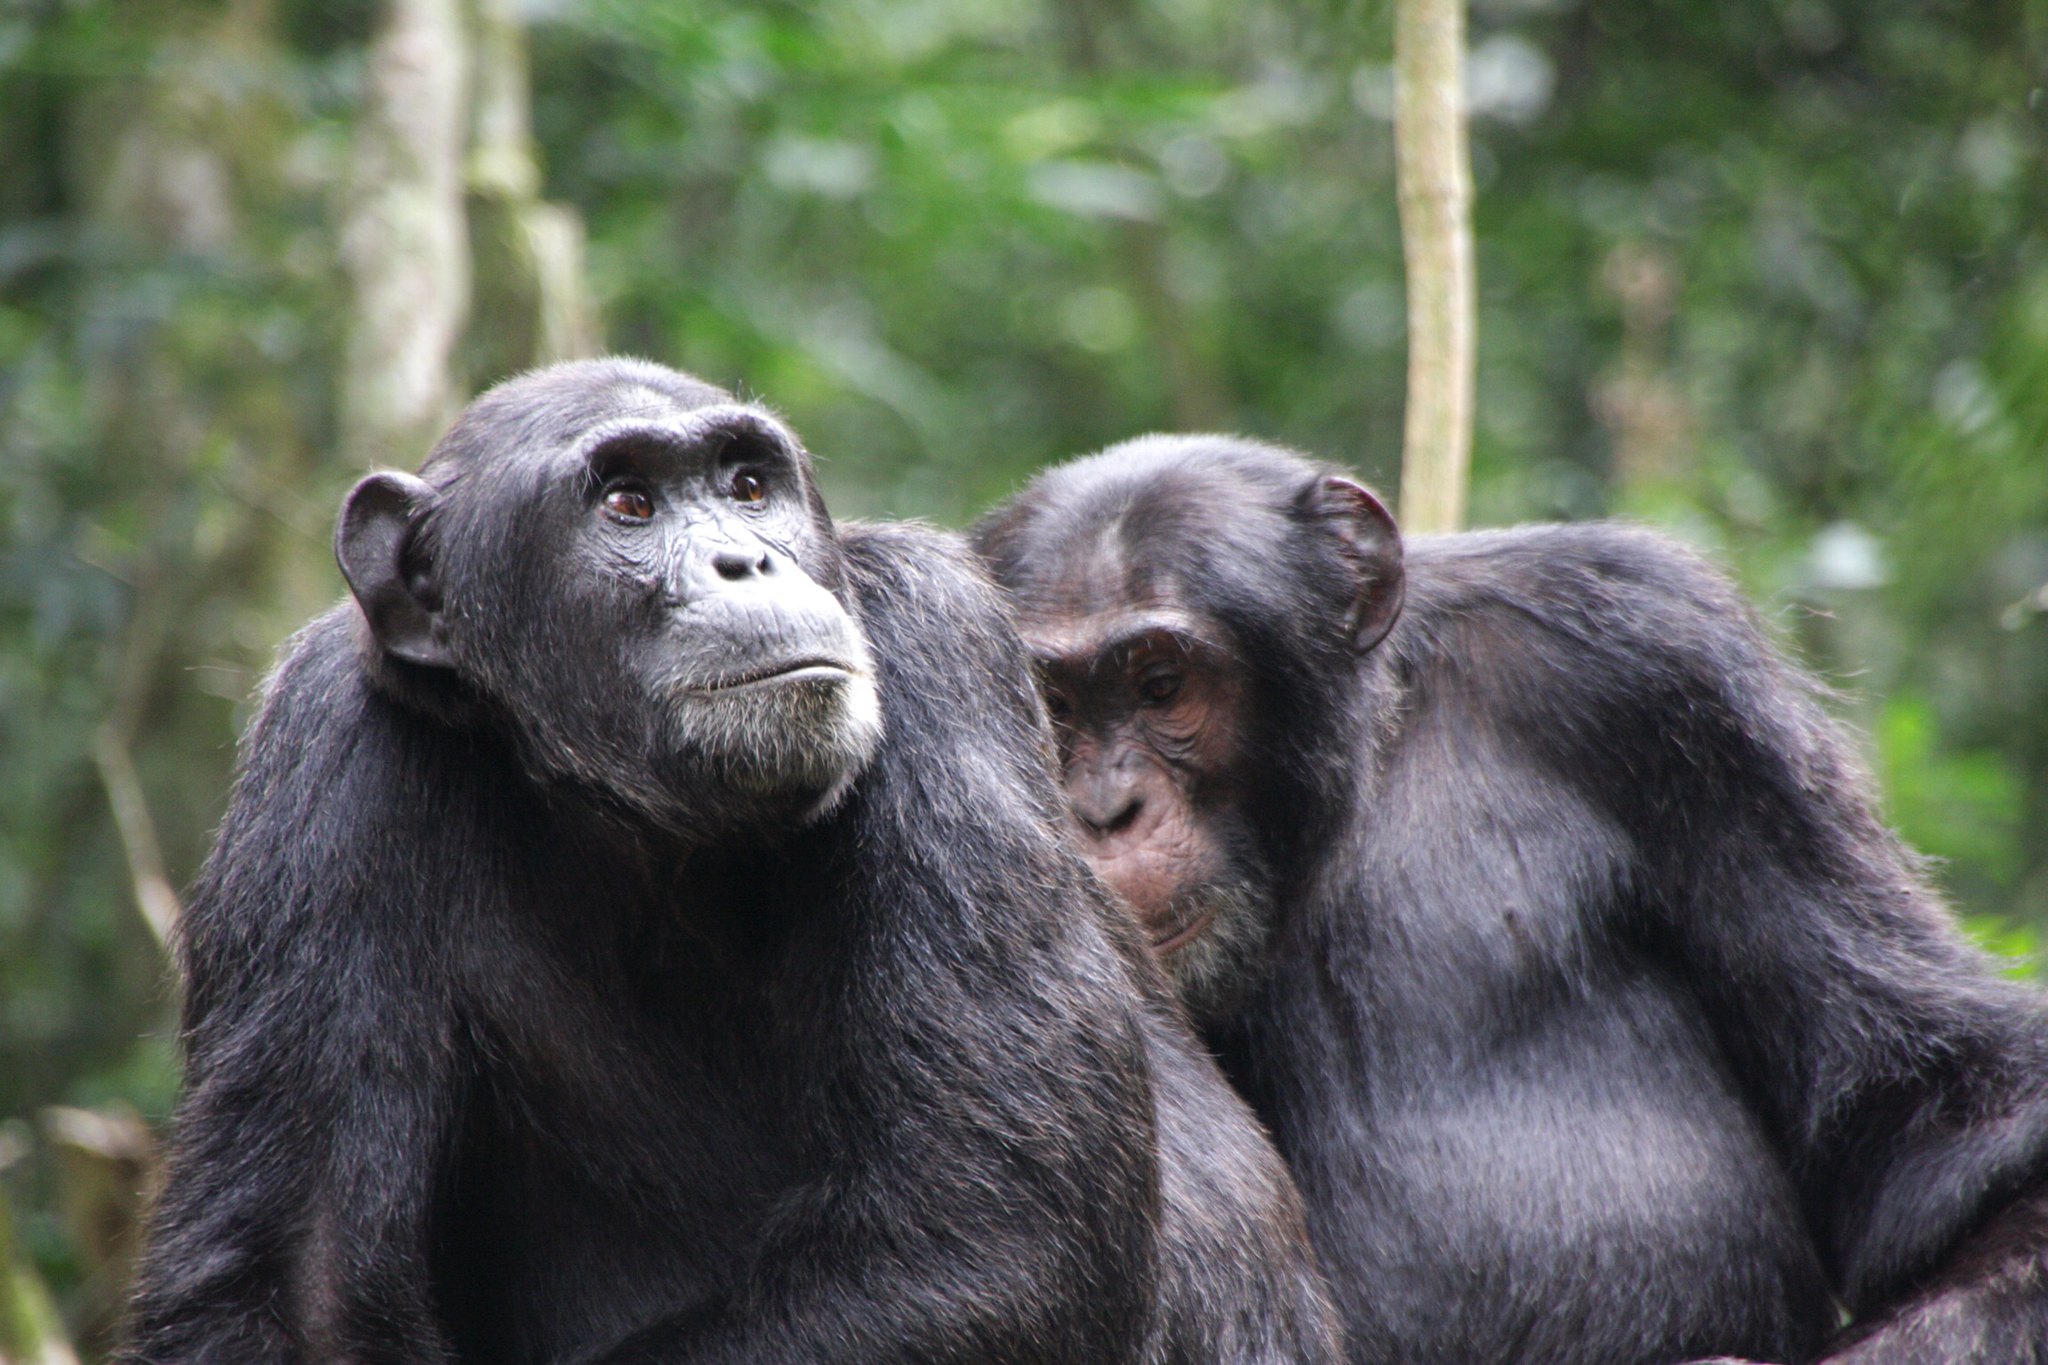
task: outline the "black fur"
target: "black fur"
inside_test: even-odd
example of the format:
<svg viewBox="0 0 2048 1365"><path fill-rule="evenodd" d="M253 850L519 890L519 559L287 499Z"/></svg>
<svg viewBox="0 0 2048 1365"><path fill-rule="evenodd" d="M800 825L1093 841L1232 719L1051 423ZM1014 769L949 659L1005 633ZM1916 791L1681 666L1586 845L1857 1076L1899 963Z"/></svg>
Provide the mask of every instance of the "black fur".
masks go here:
<svg viewBox="0 0 2048 1365"><path fill-rule="evenodd" d="M801 829L693 827L648 817L646 792L610 799L581 739L570 771L536 775L533 736L473 678L459 700L376 650L353 603L314 621L288 647L247 739L231 807L181 930L188 1079L135 1301L129 1361L1325 1361L1338 1354L1291 1186L1256 1125L1203 1057L1098 885L1055 835L1060 808L1027 665L999 601L956 538L916 527L831 527L799 459L818 544L800 566L835 589L873 651L884 726L877 751L836 806ZM491 622L495 668L517 674L521 639L573 628L551 592L571 567L509 563L515 520L539 518L541 493L508 451L556 450L626 402L666 419L725 397L652 365L598 362L541 371L483 398L449 441L468 443L462 476L436 485L434 557L483 556L425 600L455 623L492 580L510 617ZM609 661L535 648L545 688L611 707Z"/></svg>
<svg viewBox="0 0 2048 1365"><path fill-rule="evenodd" d="M1358 1362L1666 1362L1719 1353L1796 1363L1838 1348L1869 1362L2047 1361L2048 1016L2037 993L2003 981L1963 939L1909 854L1873 815L1868 783L1808 677L1786 662L1721 575L1660 536L1610 524L1422 537L1408 543L1405 611L1382 644L1355 657L1333 624L1350 585L1344 565L1299 513L1302 490L1334 472L1271 449L1219 438L1151 438L1051 472L982 524L977 541L1027 617L1055 599L1070 567L1115 546L1132 596L1164 591L1223 625L1256 687L1263 785L1245 801L1272 897L1266 942L1242 960L1243 992L1205 1031L1290 1160ZM1842 1304L1857 1322L1831 1349Z"/></svg>

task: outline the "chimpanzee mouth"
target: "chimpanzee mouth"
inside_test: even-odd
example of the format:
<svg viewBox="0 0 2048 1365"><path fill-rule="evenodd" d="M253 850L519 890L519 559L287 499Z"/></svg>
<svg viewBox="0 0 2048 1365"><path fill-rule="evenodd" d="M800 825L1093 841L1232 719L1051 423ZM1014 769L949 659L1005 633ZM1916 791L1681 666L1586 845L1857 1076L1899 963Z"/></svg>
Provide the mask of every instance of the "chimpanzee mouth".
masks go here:
<svg viewBox="0 0 2048 1365"><path fill-rule="evenodd" d="M1155 954L1166 955L1190 944L1208 930L1216 918L1219 907L1213 907L1198 915L1194 920L1163 937L1154 939L1152 945Z"/></svg>
<svg viewBox="0 0 2048 1365"><path fill-rule="evenodd" d="M856 675L857 670L846 662L822 657L807 657L692 685L688 690L692 692L716 692L737 690L760 686L810 681L827 681L847 679Z"/></svg>

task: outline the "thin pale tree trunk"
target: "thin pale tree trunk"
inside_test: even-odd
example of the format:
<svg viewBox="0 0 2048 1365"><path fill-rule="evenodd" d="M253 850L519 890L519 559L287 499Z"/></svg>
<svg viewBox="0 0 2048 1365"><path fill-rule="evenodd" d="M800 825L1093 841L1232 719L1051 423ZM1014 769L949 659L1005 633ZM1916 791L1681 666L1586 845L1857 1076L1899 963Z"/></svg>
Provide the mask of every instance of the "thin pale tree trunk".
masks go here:
<svg viewBox="0 0 2048 1365"><path fill-rule="evenodd" d="M542 173L530 127L530 75L526 33L514 0L473 0L477 38L473 80L474 131L468 162L469 213L474 264L474 322L466 351L477 383L530 366L595 354L601 347L596 309L584 276L585 241L582 221L574 210L541 199Z"/></svg>
<svg viewBox="0 0 2048 1365"><path fill-rule="evenodd" d="M1472 435L1476 321L1474 257L1470 217L1472 192L1463 80L1464 0L1397 0L1395 57L1398 196L1407 274L1409 363L1399 519L1411 531L1455 530L1464 522Z"/></svg>
<svg viewBox="0 0 2048 1365"><path fill-rule="evenodd" d="M460 0L387 0L370 55L343 246L356 297L343 392L344 440L357 464L415 465L453 414L461 396L451 360L469 311L471 270L464 205L464 160L468 137L468 40Z"/></svg>

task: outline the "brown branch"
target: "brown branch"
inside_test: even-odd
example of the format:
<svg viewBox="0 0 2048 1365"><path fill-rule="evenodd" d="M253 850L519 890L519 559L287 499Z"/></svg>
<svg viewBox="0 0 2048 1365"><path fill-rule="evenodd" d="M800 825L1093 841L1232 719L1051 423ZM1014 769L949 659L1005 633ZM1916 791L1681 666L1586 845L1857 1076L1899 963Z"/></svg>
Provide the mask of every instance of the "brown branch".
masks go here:
<svg viewBox="0 0 2048 1365"><path fill-rule="evenodd" d="M1174 426L1181 431L1218 431L1230 428L1230 407L1223 379L1195 336L1195 330L1169 280L1164 257L1166 236L1157 223L1146 222L1127 224L1122 235L1122 247L1129 280L1160 356L1167 384Z"/></svg>
<svg viewBox="0 0 2048 1365"><path fill-rule="evenodd" d="M132 759L127 733L112 721L101 725L95 735L94 756L125 852L137 908L160 944L168 946L170 935L183 907L166 870L155 825Z"/></svg>
<svg viewBox="0 0 2048 1365"><path fill-rule="evenodd" d="M132 757L132 746L162 655L167 623L173 610L159 586L164 579L158 566L146 559L135 574L137 580L108 714L94 734L94 758L125 853L137 908L161 946L166 945L181 911L179 897L165 867L156 825Z"/></svg>

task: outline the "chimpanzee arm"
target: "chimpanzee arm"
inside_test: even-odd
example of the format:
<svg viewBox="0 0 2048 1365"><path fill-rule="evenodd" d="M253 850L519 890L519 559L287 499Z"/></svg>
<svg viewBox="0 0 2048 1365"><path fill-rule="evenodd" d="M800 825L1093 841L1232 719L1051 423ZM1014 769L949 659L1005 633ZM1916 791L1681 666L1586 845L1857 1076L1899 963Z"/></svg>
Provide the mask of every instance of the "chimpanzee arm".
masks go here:
<svg viewBox="0 0 2048 1365"><path fill-rule="evenodd" d="M346 631L333 616L310 627L282 668L250 736L232 804L180 932L188 1071L149 1253L139 1273L126 1358L136 1362L441 1361L450 1355L429 1304L427 1245L436 1163L449 1138L457 1098L443 966L432 942L436 907L405 818L447 819L447 811L403 810L408 795L385 719L366 706Z"/></svg>
<svg viewBox="0 0 2048 1365"><path fill-rule="evenodd" d="M1826 1359L1845 1365L1898 1365L1902 1362L2017 1362L2034 1365L2048 1357L2048 1238L2048 1192L2038 1188L2007 1206L1967 1239L1924 1285L1853 1326Z"/></svg>
<svg viewBox="0 0 2048 1365"><path fill-rule="evenodd" d="M1770 646L1736 593L1717 575L1657 538L1598 527L1564 534L1540 594L1559 608L1546 614L1571 645L1557 667L1574 679L1569 713L1534 719L1560 768L1621 799L1614 813L1636 835L1645 907L1680 979L1689 983L1781 1147L1839 1292L1856 1316L1848 1360L2007 1362L2048 1358L2048 1013L2038 995L1999 978L1925 884L1912 857L1874 815L1867 780L1815 696L1819 688Z"/></svg>

